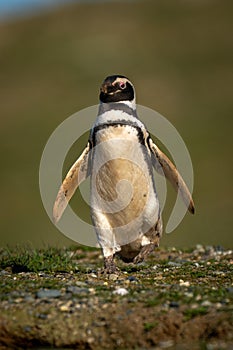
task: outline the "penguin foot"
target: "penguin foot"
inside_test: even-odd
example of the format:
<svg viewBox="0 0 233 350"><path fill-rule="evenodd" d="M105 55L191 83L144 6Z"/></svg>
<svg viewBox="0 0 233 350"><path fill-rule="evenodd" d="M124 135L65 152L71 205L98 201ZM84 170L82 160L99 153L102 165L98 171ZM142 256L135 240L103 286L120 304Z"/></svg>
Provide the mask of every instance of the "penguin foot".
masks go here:
<svg viewBox="0 0 233 350"><path fill-rule="evenodd" d="M133 263L136 264L143 262L146 257L153 252L155 248L157 245L152 243L150 244L148 244L142 247L142 248L138 255L133 259Z"/></svg>
<svg viewBox="0 0 233 350"><path fill-rule="evenodd" d="M105 257L104 258L104 268L103 273L106 274L117 274L119 270L116 266L114 262L114 257L112 254L111 256Z"/></svg>

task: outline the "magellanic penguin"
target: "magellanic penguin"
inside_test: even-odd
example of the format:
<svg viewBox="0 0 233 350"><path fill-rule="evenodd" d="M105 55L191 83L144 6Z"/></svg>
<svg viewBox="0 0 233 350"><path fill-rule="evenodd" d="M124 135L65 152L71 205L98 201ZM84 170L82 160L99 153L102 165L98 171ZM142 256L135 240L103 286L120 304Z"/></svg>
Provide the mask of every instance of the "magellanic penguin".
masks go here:
<svg viewBox="0 0 233 350"><path fill-rule="evenodd" d="M159 245L159 241L162 234L162 222L160 208L153 175L153 167L167 178L179 193L183 199L190 212L194 214L194 204L190 193L184 181L173 164L152 140L145 126L139 119L136 112L135 91L133 84L124 75L115 75L106 77L100 89L100 102L98 115L90 133L89 142L81 155L68 172L59 190L53 209L53 215L55 223L59 220L79 184L89 176L91 177L91 216L99 244L102 249L104 260L104 272L113 274L117 269L113 259L116 254L125 262L139 263Z"/></svg>

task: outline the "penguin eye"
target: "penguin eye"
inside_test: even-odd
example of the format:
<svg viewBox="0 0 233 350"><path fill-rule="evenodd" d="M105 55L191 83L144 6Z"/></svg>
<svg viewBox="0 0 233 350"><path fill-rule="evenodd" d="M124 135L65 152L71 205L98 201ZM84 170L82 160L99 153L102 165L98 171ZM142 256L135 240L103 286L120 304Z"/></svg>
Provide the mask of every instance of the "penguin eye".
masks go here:
<svg viewBox="0 0 233 350"><path fill-rule="evenodd" d="M122 89L122 90L126 88L126 83L122 82L120 83L119 84L120 89Z"/></svg>

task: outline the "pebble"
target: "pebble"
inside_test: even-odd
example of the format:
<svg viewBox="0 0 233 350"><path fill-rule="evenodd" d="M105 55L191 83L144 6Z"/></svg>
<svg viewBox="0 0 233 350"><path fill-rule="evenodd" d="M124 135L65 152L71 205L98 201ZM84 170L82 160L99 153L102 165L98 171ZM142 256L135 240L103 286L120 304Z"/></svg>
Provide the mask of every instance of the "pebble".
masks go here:
<svg viewBox="0 0 233 350"><path fill-rule="evenodd" d="M95 273L91 273L90 276L93 278L97 278L98 277Z"/></svg>
<svg viewBox="0 0 233 350"><path fill-rule="evenodd" d="M218 309L222 308L222 304L218 302L218 303L215 304L215 307Z"/></svg>
<svg viewBox="0 0 233 350"><path fill-rule="evenodd" d="M71 293L75 295L83 294L88 293L89 293L89 289L87 288L82 288L75 286L68 286L66 290L66 291Z"/></svg>
<svg viewBox="0 0 233 350"><path fill-rule="evenodd" d="M23 328L25 332L30 332L31 331L31 327L30 326L26 326Z"/></svg>
<svg viewBox="0 0 233 350"><path fill-rule="evenodd" d="M212 304L210 301L206 300L202 302L201 305L207 307L211 306Z"/></svg>
<svg viewBox="0 0 233 350"><path fill-rule="evenodd" d="M190 286L190 282L189 281L185 281L181 279L179 281L180 286L188 286L186 287Z"/></svg>
<svg viewBox="0 0 233 350"><path fill-rule="evenodd" d="M191 298L195 295L191 292L187 292L183 294L185 295L185 296L189 298Z"/></svg>
<svg viewBox="0 0 233 350"><path fill-rule="evenodd" d="M169 304L170 307L174 308L178 308L179 307L179 303L174 301L171 301Z"/></svg>
<svg viewBox="0 0 233 350"><path fill-rule="evenodd" d="M109 276L109 280L110 280L114 281L118 279L118 275L116 274L110 274Z"/></svg>
<svg viewBox="0 0 233 350"><path fill-rule="evenodd" d="M169 261L168 264L170 266L177 267L181 267L182 266L181 263L173 262L174 261Z"/></svg>
<svg viewBox="0 0 233 350"><path fill-rule="evenodd" d="M23 299L24 298L19 298L21 297L14 299L14 302L17 303L22 303Z"/></svg>
<svg viewBox="0 0 233 350"><path fill-rule="evenodd" d="M47 319L48 315L46 314L44 314L40 313L42 314L37 314L37 316L39 319L43 319L43 320Z"/></svg>
<svg viewBox="0 0 233 350"><path fill-rule="evenodd" d="M89 288L88 291L90 294L95 294L96 292L94 288Z"/></svg>
<svg viewBox="0 0 233 350"><path fill-rule="evenodd" d="M164 349L174 346L174 341L172 340L166 340L168 341L163 341L159 343L159 347L163 349Z"/></svg>
<svg viewBox="0 0 233 350"><path fill-rule="evenodd" d="M115 294L123 296L128 294L128 291L124 288L120 288L116 289L114 292L113 290L113 294Z"/></svg>
<svg viewBox="0 0 233 350"><path fill-rule="evenodd" d="M87 339L87 343L91 344L95 342L95 338L93 337L88 337Z"/></svg>
<svg viewBox="0 0 233 350"><path fill-rule="evenodd" d="M76 281L76 285L80 287L85 286L86 286L86 283L81 281Z"/></svg>
<svg viewBox="0 0 233 350"><path fill-rule="evenodd" d="M127 279L131 282L137 281L137 278L134 276L129 276Z"/></svg>
<svg viewBox="0 0 233 350"><path fill-rule="evenodd" d="M203 246L204 245L198 244L197 243L196 248L194 252L195 253L205 253L205 250Z"/></svg>
<svg viewBox="0 0 233 350"><path fill-rule="evenodd" d="M70 306L72 305L72 301L71 300L67 302L67 303L60 306L60 311L65 312L71 311L70 310Z"/></svg>
<svg viewBox="0 0 233 350"><path fill-rule="evenodd" d="M24 300L27 301L31 302L35 300L33 296L29 295L28 295L24 297Z"/></svg>
<svg viewBox="0 0 233 350"><path fill-rule="evenodd" d="M51 289L45 290L47 289L43 289L38 291L37 290L36 297L40 299L47 298L57 298L61 296L61 294L60 290L55 289Z"/></svg>

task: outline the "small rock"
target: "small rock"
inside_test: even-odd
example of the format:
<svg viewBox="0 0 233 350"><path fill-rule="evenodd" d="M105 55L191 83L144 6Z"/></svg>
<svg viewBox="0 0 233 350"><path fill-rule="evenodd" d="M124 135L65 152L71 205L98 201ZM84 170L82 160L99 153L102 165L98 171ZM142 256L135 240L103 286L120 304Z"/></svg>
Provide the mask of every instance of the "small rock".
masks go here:
<svg viewBox="0 0 233 350"><path fill-rule="evenodd" d="M207 254L211 255L215 255L215 250L213 246L206 246L205 250L206 249Z"/></svg>
<svg viewBox="0 0 233 350"><path fill-rule="evenodd" d="M206 300L202 302L201 305L205 307L208 307L212 305L212 303L210 301Z"/></svg>
<svg viewBox="0 0 233 350"><path fill-rule="evenodd" d="M180 267L182 266L181 263L173 262L174 261L169 261L168 264L169 266Z"/></svg>
<svg viewBox="0 0 233 350"><path fill-rule="evenodd" d="M45 290L47 289L43 289L41 290L36 293L36 297L40 299L47 298L57 298L61 296L61 294L60 290L55 289L51 289Z"/></svg>
<svg viewBox="0 0 233 350"><path fill-rule="evenodd" d="M127 317L128 316L134 312L132 309L128 309L126 312Z"/></svg>
<svg viewBox="0 0 233 350"><path fill-rule="evenodd" d="M88 337L87 339L87 343L91 344L95 342L95 338L93 337Z"/></svg>
<svg viewBox="0 0 233 350"><path fill-rule="evenodd" d="M90 276L93 278L97 278L98 277L95 273L91 273Z"/></svg>
<svg viewBox="0 0 233 350"><path fill-rule="evenodd" d="M204 245L198 244L197 243L196 248L194 252L195 253L205 253L205 250L203 246Z"/></svg>
<svg viewBox="0 0 233 350"><path fill-rule="evenodd" d="M216 308L218 309L222 308L222 304L219 302L218 301L215 305Z"/></svg>
<svg viewBox="0 0 233 350"><path fill-rule="evenodd" d="M86 286L86 283L81 281L76 281L76 283L75 284L80 287L85 286Z"/></svg>
<svg viewBox="0 0 233 350"><path fill-rule="evenodd" d="M89 292L89 289L87 288L82 288L75 286L68 286L66 291L71 293L75 295L77 295L87 293Z"/></svg>
<svg viewBox="0 0 233 350"><path fill-rule="evenodd" d="M33 296L29 295L26 295L24 298L25 301L29 301L30 302L35 300Z"/></svg>
<svg viewBox="0 0 233 350"><path fill-rule="evenodd" d="M172 340L166 340L168 341L163 341L159 343L160 348L165 349L173 346L174 345L174 341Z"/></svg>
<svg viewBox="0 0 233 350"><path fill-rule="evenodd" d="M160 280L163 279L163 275L161 274L159 274L154 277L156 280Z"/></svg>
<svg viewBox="0 0 233 350"><path fill-rule="evenodd" d="M229 293L233 294L233 287L228 287L227 290Z"/></svg>
<svg viewBox="0 0 233 350"><path fill-rule="evenodd" d="M47 319L48 315L46 314L37 314L37 317L40 319Z"/></svg>
<svg viewBox="0 0 233 350"><path fill-rule="evenodd" d="M72 305L72 301L71 300L67 302L67 303L60 306L60 311L65 312L71 311L70 310L70 306Z"/></svg>
<svg viewBox="0 0 233 350"><path fill-rule="evenodd" d="M31 331L31 327L30 326L26 326L23 328L25 332L30 332Z"/></svg>
<svg viewBox="0 0 233 350"><path fill-rule="evenodd" d="M123 296L128 294L128 291L124 288L120 288L116 289L114 292L113 290L113 294L115 294Z"/></svg>
<svg viewBox="0 0 233 350"><path fill-rule="evenodd" d="M51 276L49 274L42 272L40 272L39 271L38 276L41 277L49 278Z"/></svg>
<svg viewBox="0 0 233 350"><path fill-rule="evenodd" d="M127 279L131 282L137 281L137 278L134 276L129 276Z"/></svg>
<svg viewBox="0 0 233 350"><path fill-rule="evenodd" d="M118 275L116 274L109 274L109 278L108 276L109 280L110 280L114 281L118 279Z"/></svg>
<svg viewBox="0 0 233 350"><path fill-rule="evenodd" d="M174 301L171 301L169 304L170 307L174 308L178 308L179 307L179 303Z"/></svg>
<svg viewBox="0 0 233 350"><path fill-rule="evenodd" d="M195 295L191 292L186 292L188 293L184 293L185 296L189 298L191 298Z"/></svg>
<svg viewBox="0 0 233 350"><path fill-rule="evenodd" d="M95 294L95 292L96 292L94 288L89 288L88 291L90 294Z"/></svg>
<svg viewBox="0 0 233 350"><path fill-rule="evenodd" d="M179 281L180 286L186 286L186 287L190 286L190 282L188 281L183 281L181 278Z"/></svg>
<svg viewBox="0 0 233 350"><path fill-rule="evenodd" d="M24 298L19 298L21 297L17 298L13 301L16 303L22 303L23 299Z"/></svg>

